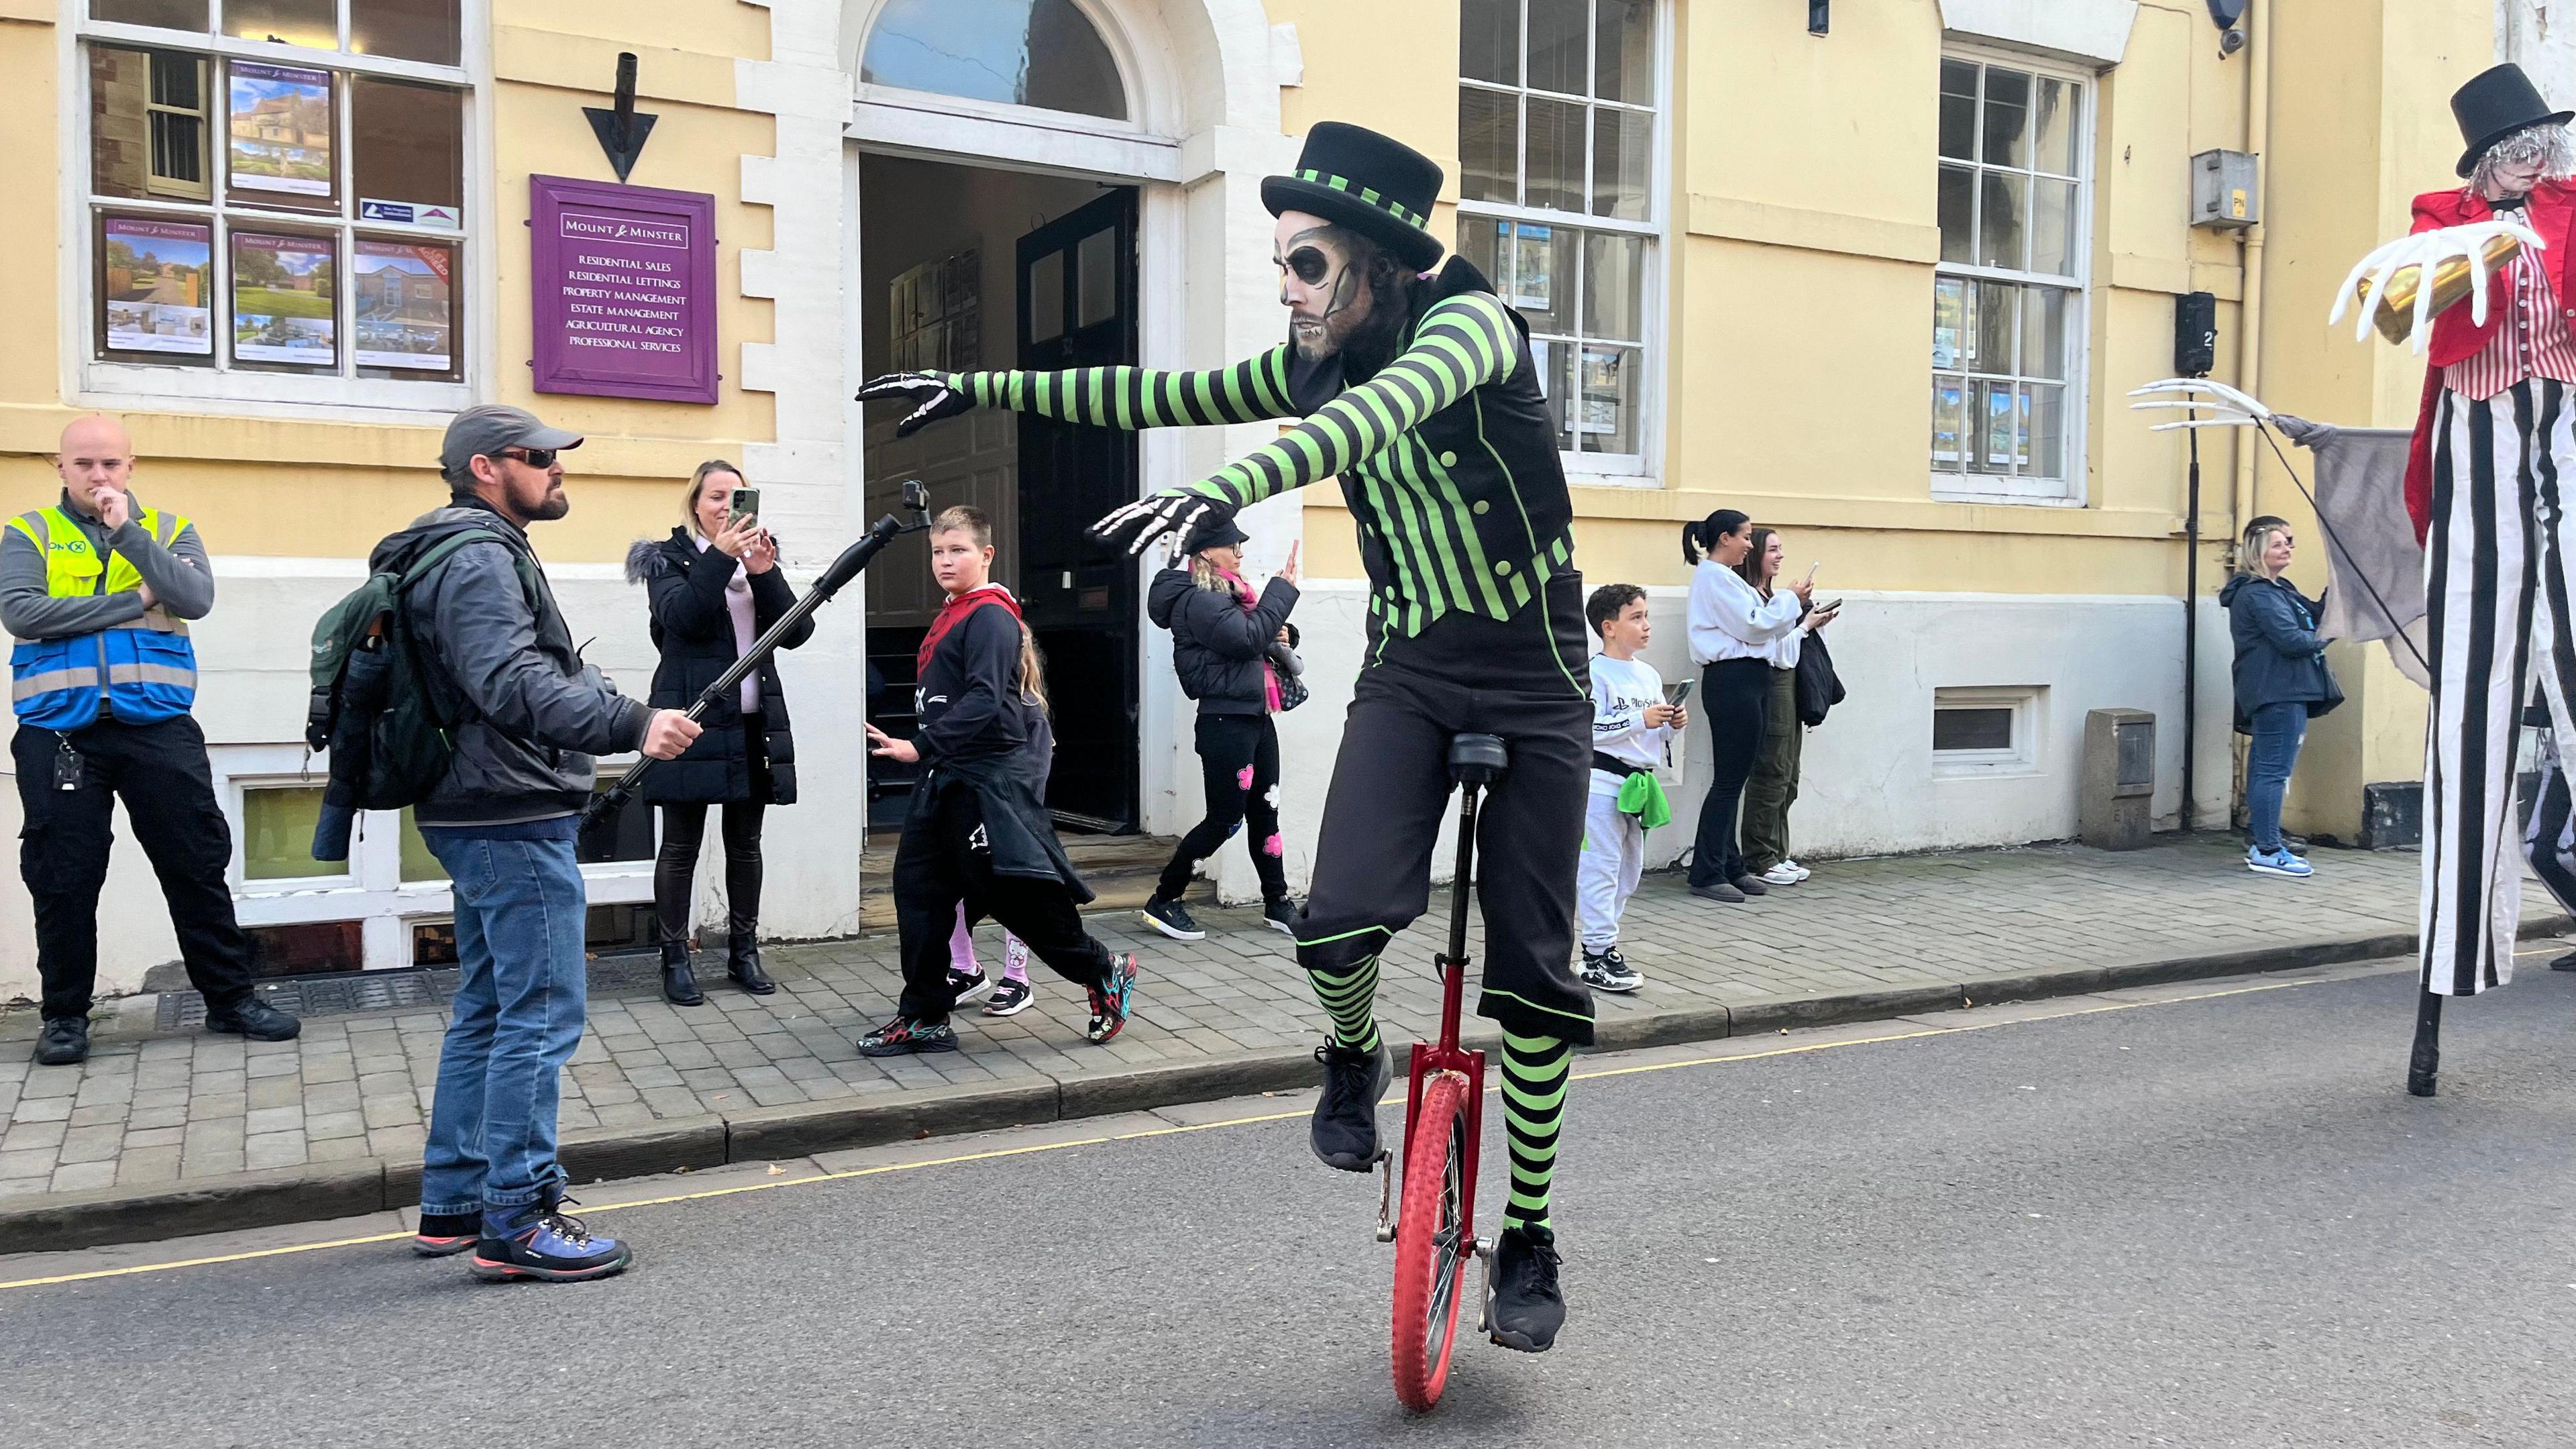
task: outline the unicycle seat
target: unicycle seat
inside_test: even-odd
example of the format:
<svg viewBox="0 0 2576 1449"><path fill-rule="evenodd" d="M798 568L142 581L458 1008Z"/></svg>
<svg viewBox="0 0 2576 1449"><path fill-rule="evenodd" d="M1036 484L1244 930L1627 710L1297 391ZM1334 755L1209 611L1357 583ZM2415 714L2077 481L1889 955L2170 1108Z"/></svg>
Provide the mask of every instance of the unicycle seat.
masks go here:
<svg viewBox="0 0 2576 1449"><path fill-rule="evenodd" d="M1490 785L1506 774L1509 763L1509 752L1505 742L1497 735L1463 732L1452 739L1447 758L1448 770L1452 783Z"/></svg>

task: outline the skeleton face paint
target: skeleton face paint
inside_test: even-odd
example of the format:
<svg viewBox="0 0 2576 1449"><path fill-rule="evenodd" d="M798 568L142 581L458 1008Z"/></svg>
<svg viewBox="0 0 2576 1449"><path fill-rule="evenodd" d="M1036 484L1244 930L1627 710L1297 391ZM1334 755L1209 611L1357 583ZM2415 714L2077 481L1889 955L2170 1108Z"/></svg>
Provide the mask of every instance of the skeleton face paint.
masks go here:
<svg viewBox="0 0 2576 1449"><path fill-rule="evenodd" d="M1300 355L1312 361L1338 353L1349 336L1370 314L1371 296L1365 282L1365 270L1349 252L1340 234L1319 219L1291 212L1281 218L1273 259L1280 272L1280 302L1291 311L1291 335Z"/></svg>

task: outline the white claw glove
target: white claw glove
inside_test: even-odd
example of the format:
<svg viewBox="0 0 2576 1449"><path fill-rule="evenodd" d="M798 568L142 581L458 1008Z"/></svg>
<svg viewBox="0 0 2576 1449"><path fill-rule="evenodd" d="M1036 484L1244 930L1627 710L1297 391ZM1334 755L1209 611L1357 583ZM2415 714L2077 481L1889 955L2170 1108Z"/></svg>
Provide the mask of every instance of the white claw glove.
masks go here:
<svg viewBox="0 0 2576 1449"><path fill-rule="evenodd" d="M1123 543L1130 558L1141 554L1149 542L1168 536L1168 555L1177 560L1187 539L1203 524L1220 522L1234 517L1237 508L1218 499L1190 493L1152 494L1119 508L1092 524L1088 531L1094 539L1113 546Z"/></svg>
<svg viewBox="0 0 2576 1449"><path fill-rule="evenodd" d="M2202 378L2174 378L2151 383L2130 392L2129 397L2150 399L2130 404L2133 410L2169 409L2190 410L2192 417L2155 424L2152 431L2206 427L2247 426L2270 422L2273 412L2253 397L2224 383Z"/></svg>
<svg viewBox="0 0 2576 1449"><path fill-rule="evenodd" d="M2378 303L2397 271L2420 266L2424 282L2417 287L2410 338L2413 352L2423 354L2429 340L2433 313L2432 274L2446 261L2465 258L2473 269L2476 283L2470 295L2473 320L2482 327L2487 319L2489 269L2484 249L2496 236L2511 235L2526 248L2543 249L2546 243L2515 219L2499 219L2417 233L2379 247L2357 263L2340 287L2328 326L2338 325L2353 306L2358 283L2369 277L2371 303L2360 308L2355 340L2369 339Z"/></svg>
<svg viewBox="0 0 2576 1449"><path fill-rule="evenodd" d="M970 397L951 386L947 376L926 371L884 375L867 381L853 399L862 403L890 400L914 403L914 409L896 425L895 437L906 437L928 423L960 414L976 406Z"/></svg>

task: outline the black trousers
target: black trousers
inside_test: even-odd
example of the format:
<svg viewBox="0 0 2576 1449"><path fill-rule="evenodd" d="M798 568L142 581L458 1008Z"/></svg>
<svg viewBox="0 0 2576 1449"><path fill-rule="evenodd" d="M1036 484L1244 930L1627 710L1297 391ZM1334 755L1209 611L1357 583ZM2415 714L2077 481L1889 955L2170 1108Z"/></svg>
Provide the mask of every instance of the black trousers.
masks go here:
<svg viewBox="0 0 2576 1449"><path fill-rule="evenodd" d="M1738 815L1744 788L1761 751L1768 728L1773 667L1761 658L1717 661L1704 666L1699 710L1710 723L1714 776L1700 811L1688 881L1692 886L1729 882L1747 872L1738 833Z"/></svg>
<svg viewBox="0 0 2576 1449"><path fill-rule="evenodd" d="M1247 842L1266 902L1284 899L1288 894L1274 789L1280 777L1279 745L1274 720L1268 715L1201 715L1196 720L1196 747L1202 766L1207 816L1184 837L1160 877L1156 893L1163 899L1176 899L1187 889L1195 864L1215 854L1236 831L1249 824Z"/></svg>
<svg viewBox="0 0 2576 1449"><path fill-rule="evenodd" d="M763 876L761 833L770 792L763 717L756 712L744 716L744 729L749 751L750 798L722 803L721 835L726 857L725 884L729 934L746 935L756 933ZM665 943L684 940L689 932L695 868L702 844L709 806L708 802L673 802L661 804L662 833L654 870L654 897L659 939Z"/></svg>
<svg viewBox="0 0 2576 1449"><path fill-rule="evenodd" d="M948 983L949 943L962 905L970 920L992 918L1023 941L1037 957L1064 979L1088 988L1105 980L1112 954L1085 930L1071 891L1062 881L996 874L983 833L983 812L976 790L954 782L912 812L901 834L892 873L905 982L898 1010L908 1019L927 1022L943 1021L955 1007L954 993Z"/></svg>
<svg viewBox="0 0 2576 1449"><path fill-rule="evenodd" d="M1452 612L1416 638L1372 637L1368 664L1357 681L1325 808L1308 906L1298 932L1300 964L1311 970L1343 975L1382 951L1392 936L1428 910L1431 855L1453 798L1446 763L1450 739L1465 732L1498 734L1511 751L1509 772L1480 803L1476 895L1485 925L1482 992L1476 1010L1516 1033L1591 1042L1594 1020L1589 992L1573 970L1576 881L1589 785L1591 716L1579 577L1552 579L1543 598L1509 622Z"/></svg>
<svg viewBox="0 0 2576 1449"><path fill-rule="evenodd" d="M24 818L21 840L21 874L33 900L44 1019L83 1017L92 1007L97 965L96 909L110 864L113 802L123 799L133 831L159 879L191 983L215 1007L229 1007L248 997L252 988L250 945L236 917L227 877L232 851L229 823L216 802L202 731L185 715L148 725L130 725L107 718L68 735L21 725L11 742ZM56 788L58 760L66 740L79 759L77 789Z"/></svg>

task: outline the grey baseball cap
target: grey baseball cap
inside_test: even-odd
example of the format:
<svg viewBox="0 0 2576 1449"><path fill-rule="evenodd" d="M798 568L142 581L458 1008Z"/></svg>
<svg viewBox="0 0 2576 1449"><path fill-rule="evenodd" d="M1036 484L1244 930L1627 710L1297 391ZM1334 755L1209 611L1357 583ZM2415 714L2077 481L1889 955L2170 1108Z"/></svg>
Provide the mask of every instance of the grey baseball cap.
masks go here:
<svg viewBox="0 0 2576 1449"><path fill-rule="evenodd" d="M507 447L519 447L540 450L567 450L583 445L582 435L547 425L525 409L489 403L460 411L447 426L440 456L442 474L452 483L470 481L470 459L476 456L494 456Z"/></svg>

